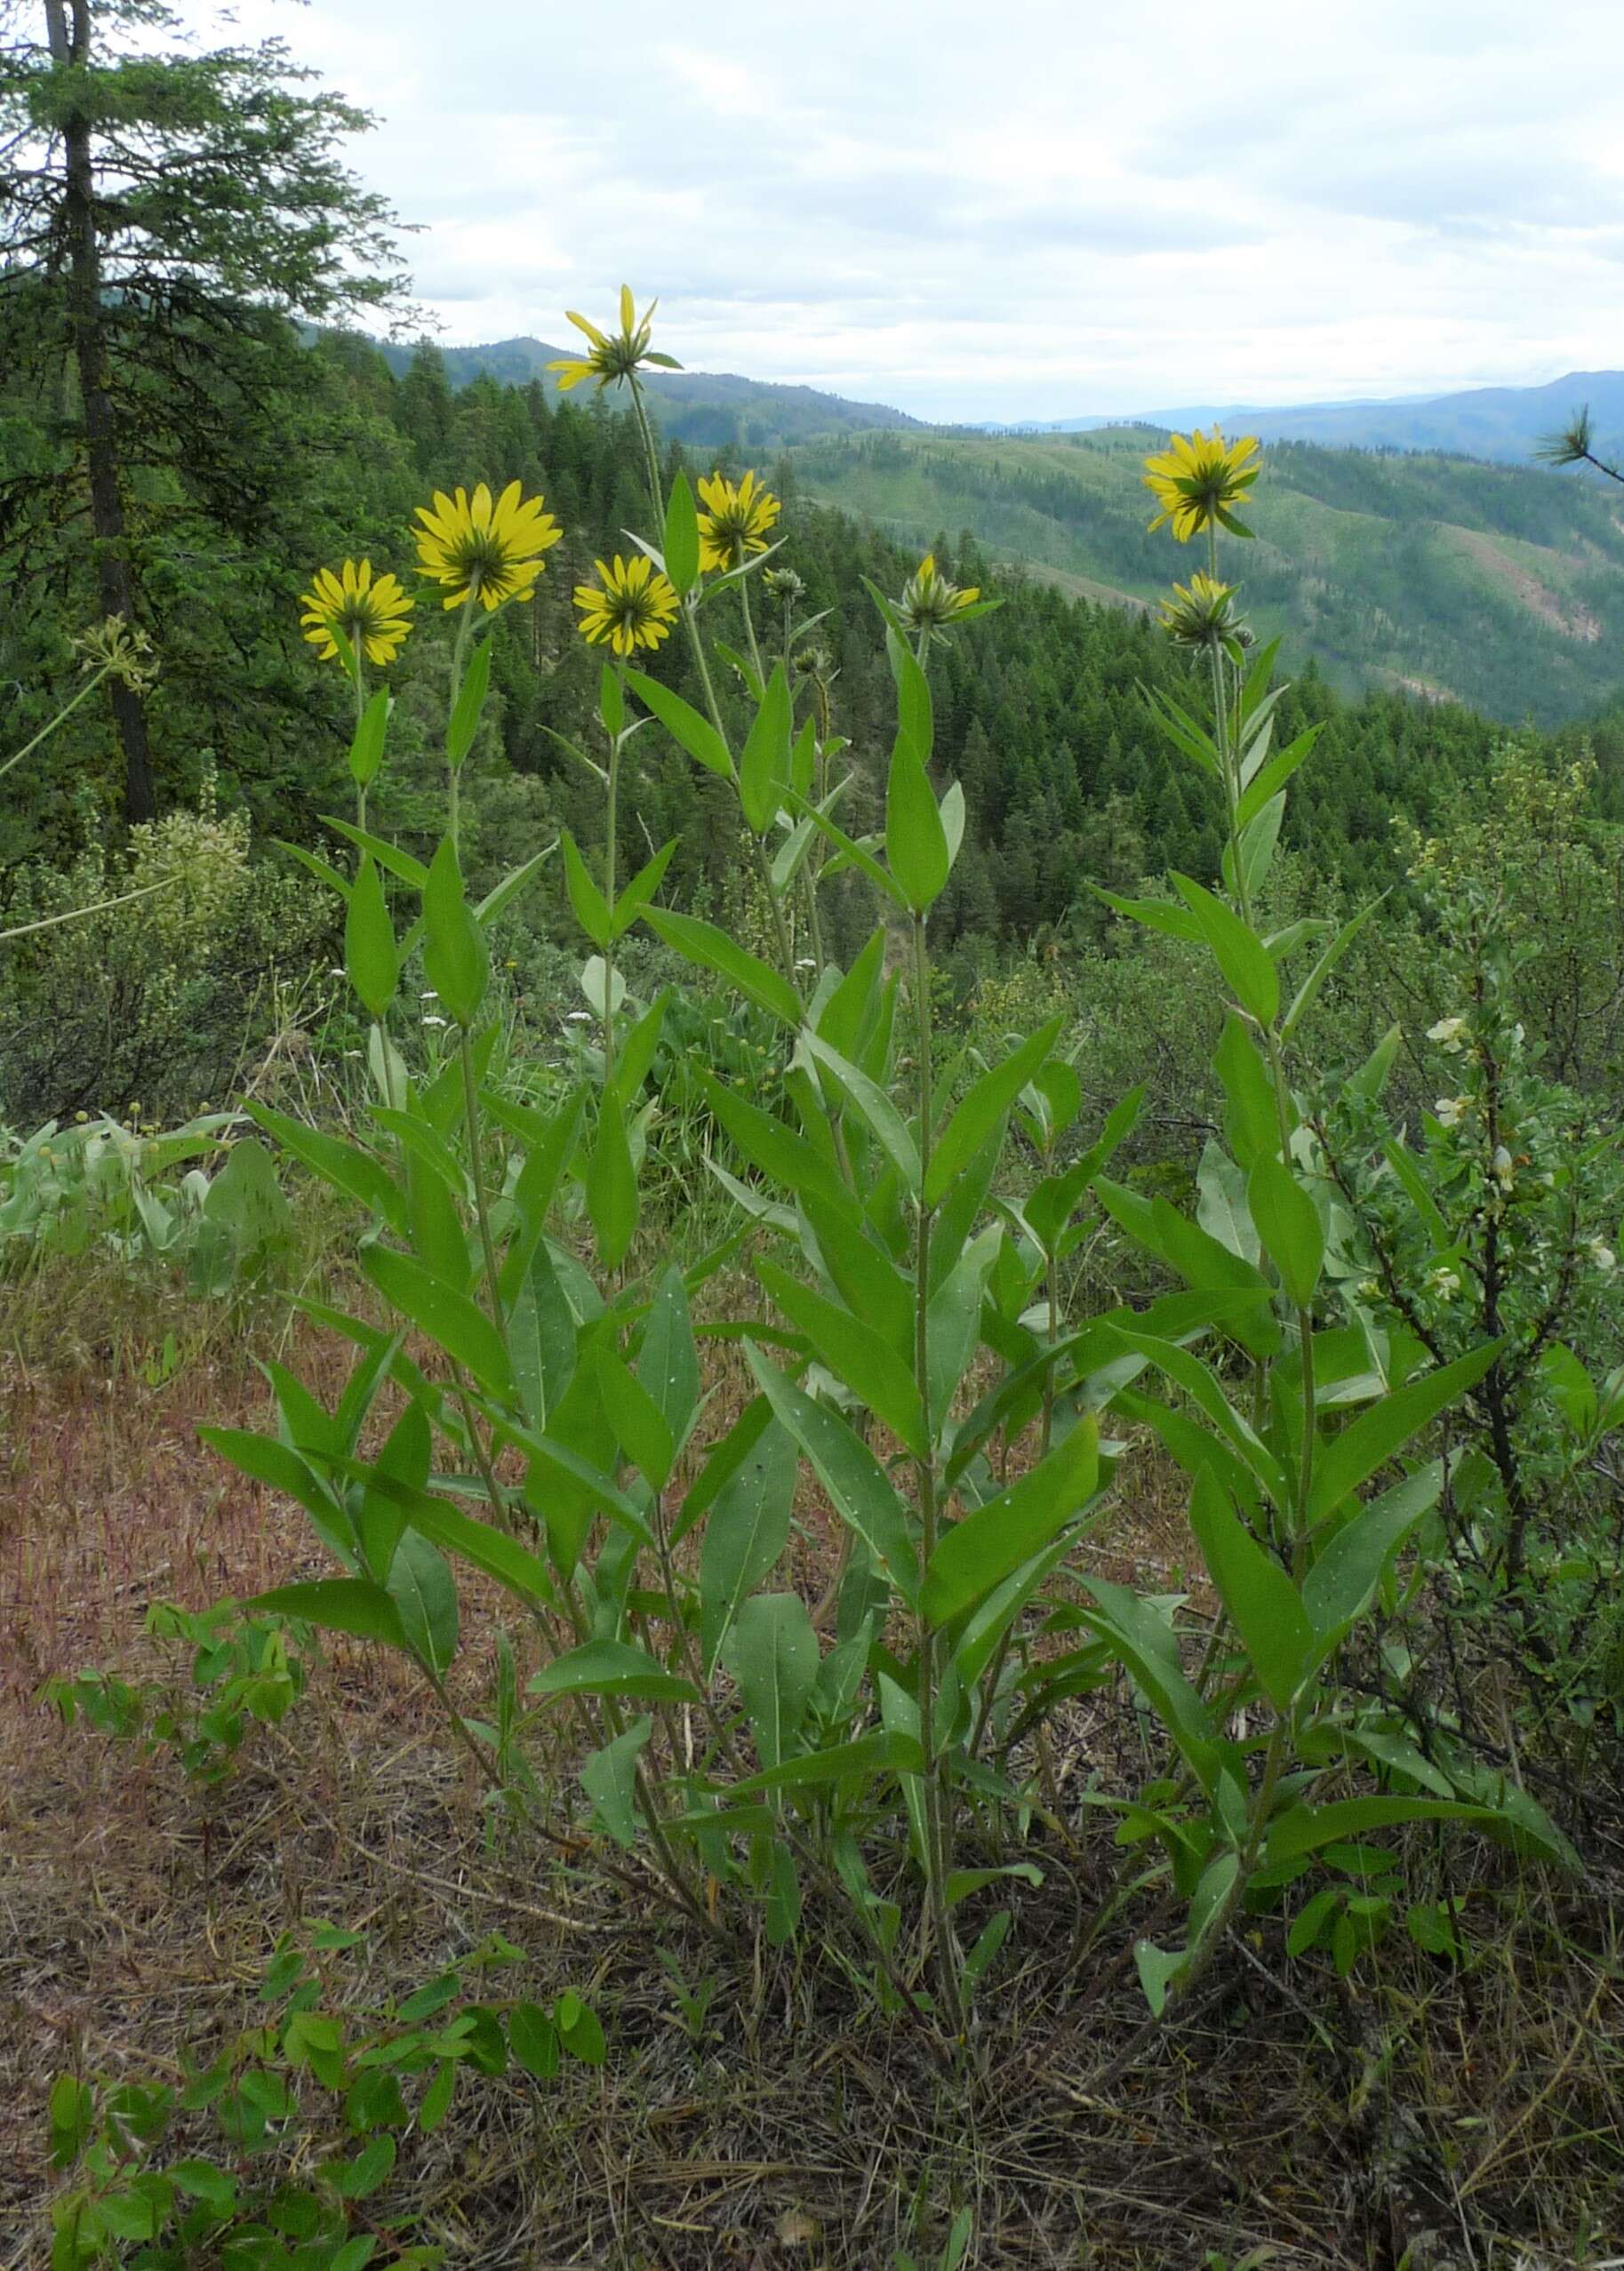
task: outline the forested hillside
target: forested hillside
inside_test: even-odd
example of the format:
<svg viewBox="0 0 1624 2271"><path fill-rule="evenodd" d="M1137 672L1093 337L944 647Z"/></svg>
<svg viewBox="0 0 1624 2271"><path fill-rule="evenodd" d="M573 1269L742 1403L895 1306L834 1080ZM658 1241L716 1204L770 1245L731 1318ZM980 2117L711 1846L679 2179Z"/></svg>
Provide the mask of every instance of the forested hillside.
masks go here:
<svg viewBox="0 0 1624 2271"><path fill-rule="evenodd" d="M1452 456L1384 454L1284 442L1269 447L1255 496L1261 516L1258 542L1245 549L1244 601L1261 627L1316 660L1342 688L1396 687L1428 699L1464 700L1508 722L1571 719L1610 700L1619 687L1624 638L1624 539L1614 493L1529 467L1491 466ZM1140 466L1156 436L1148 428L1038 436L876 434L818 440L795 452L796 472L807 493L868 518L902 540L968 525L996 558L1026 560L1072 589L1143 604L1157 596L1165 570L1158 540L1148 532Z"/></svg>
<svg viewBox="0 0 1624 2271"><path fill-rule="evenodd" d="M597 662L574 635L570 591L637 516L641 463L634 421L604 399L550 401L536 380L515 388L485 377L454 390L437 350L420 348L400 378L369 345L332 336L292 356L242 462L239 518L222 534L182 472L153 472L140 489L135 566L140 604L164 659L149 708L161 802L190 803L207 768L262 836L317 843L324 813L345 810L346 686L315 665L299 634L297 599L315 565L347 550L404 572L412 509L436 488L515 479L542 492L566 532L531 604L497 620L493 700L470 792L497 834L520 818L540 843L561 820L591 833L594 786L557 738L580 739L596 692ZM996 557L1012 536L1069 528L1149 592L1156 575L1134 436L1036 448L872 437L851 453L821 444L757 468L786 498L782 556L807 581L840 727L854 743L860 819L872 820L885 748L889 676L871 634L861 579L899 590L921 546L850 519L816 500L827 486L868 513L907 504L920 531L980 525L989 540L938 538L938 554L961 580L998 590L1004 612L972 626L942 661L938 754L969 800L970 837L939 918L945 933L1020 939L1088 909L1082 877L1117 886L1171 865L1209 876L1219 857L1218 809L1150 727L1140 689L1178 686L1189 671L1142 610L1098 604ZM1286 836L1356 887L1391 881L1394 817L1428 821L1452 788L1482 777L1497 729L1469 708L1378 690L1348 702L1316 666L1309 641L1290 638L1285 724L1324 719L1323 757L1293 801ZM1261 617L1289 620L1310 581L1289 531L1346 527L1340 559L1391 581L1439 568L1440 538L1385 552L1373 508L1399 478L1388 464L1318 452L1279 452L1264 536L1244 563ZM71 690L77 665L68 641L96 612L78 530L47 506L12 525L19 604L0 623L0 673L17 688L14 739ZM116 760L93 708L68 722L43 765L14 782L4 865L74 854L117 805ZM648 748L622 830L628 852L678 836L673 883L688 896L719 893L735 858L708 804L713 784L670 748ZM1562 531L1573 491L1440 462L1409 469L1403 492L1500 556L1507 540L1487 534L1484 481L1503 482L1532 548ZM438 666L427 641L408 645L397 670L396 750L382 817L410 836L428 766ZM1385 617L1329 564L1315 588L1316 621L1374 640ZM1538 625L1511 639L1512 600L1484 596L1504 616L1504 654L1487 645L1471 681L1483 695L1535 669ZM48 462L51 436L24 387L14 384L1 444L11 468ZM656 668L696 698L683 653L666 648ZM1596 606L1619 612L1602 588L1616 572L1597 558ZM676 450L671 460L707 472L714 453Z"/></svg>

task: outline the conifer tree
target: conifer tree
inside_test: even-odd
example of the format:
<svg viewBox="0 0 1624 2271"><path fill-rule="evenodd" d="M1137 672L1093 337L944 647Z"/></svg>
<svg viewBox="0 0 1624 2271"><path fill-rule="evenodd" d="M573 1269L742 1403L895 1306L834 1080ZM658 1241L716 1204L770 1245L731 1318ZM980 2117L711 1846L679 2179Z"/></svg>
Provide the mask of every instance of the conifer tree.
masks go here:
<svg viewBox="0 0 1624 2271"><path fill-rule="evenodd" d="M163 0L0 0L0 395L26 402L44 442L20 465L0 465L0 555L20 579L42 561L91 563L100 611L141 623L163 644L163 605L153 571L164 496L183 486L188 506L229 527L274 490L278 454L268 412L304 324L331 324L387 302L400 290L388 209L339 162L339 140L370 124L367 115L310 82L280 40L193 53L179 43L181 23ZM141 700L109 680L123 761L126 819L150 818L158 801ZM84 540L65 548L47 541L67 524Z"/></svg>

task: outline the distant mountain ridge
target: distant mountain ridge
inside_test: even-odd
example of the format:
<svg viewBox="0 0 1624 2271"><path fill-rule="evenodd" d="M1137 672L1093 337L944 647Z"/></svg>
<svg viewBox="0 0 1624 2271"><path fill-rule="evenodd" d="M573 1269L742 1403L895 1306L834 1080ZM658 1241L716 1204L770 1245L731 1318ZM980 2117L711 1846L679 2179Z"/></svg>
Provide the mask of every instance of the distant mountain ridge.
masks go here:
<svg viewBox="0 0 1624 2271"><path fill-rule="evenodd" d="M644 382L667 438L701 448L764 449L834 433L881 429L924 429L920 421L888 405L854 401L810 387L758 380L731 373L650 371ZM451 384L459 388L483 375L521 387L539 379L551 397L557 394L556 381L546 372L548 363L579 353L580 345L560 348L527 335L482 345L438 348ZM410 365L414 348L378 340L379 348L397 377Z"/></svg>
<svg viewBox="0 0 1624 2271"><path fill-rule="evenodd" d="M1604 445L1611 434L1624 443L1624 371L1573 372L1541 385L1525 388L1490 387L1417 397L1268 407L1205 404L1120 416L1092 416L1051 421L985 422L978 430L996 434L1089 432L1130 424L1174 431L1220 421L1226 430L1244 430L1263 441L1294 440L1335 447L1450 452L1501 463L1528 464L1540 443L1566 424L1575 412L1588 405Z"/></svg>
<svg viewBox="0 0 1624 2271"><path fill-rule="evenodd" d="M1295 659L1312 653L1344 688L1396 687L1431 699L1455 699L1514 725L1530 716L1548 725L1603 708L1624 689L1624 519L1611 484L1558 479L1544 469L1422 452L1384 454L1311 442L1274 441L1245 514L1258 540L1226 546L1223 564L1260 632L1284 634ZM788 452L801 495L840 508L924 549L940 533L967 530L993 559L1021 564L1080 597L1146 608L1200 559L1147 529L1154 508L1140 478L1150 431L1137 426L1032 435L936 431L831 435Z"/></svg>

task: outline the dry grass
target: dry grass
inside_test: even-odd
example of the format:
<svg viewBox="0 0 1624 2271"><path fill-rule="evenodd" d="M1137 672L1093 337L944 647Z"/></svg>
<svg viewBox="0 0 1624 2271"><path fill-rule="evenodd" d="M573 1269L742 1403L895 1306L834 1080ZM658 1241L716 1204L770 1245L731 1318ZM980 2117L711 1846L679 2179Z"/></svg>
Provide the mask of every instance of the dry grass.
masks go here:
<svg viewBox="0 0 1624 2271"><path fill-rule="evenodd" d="M48 1673L157 1665L140 1619L155 1597L200 1606L316 1566L300 1516L219 1466L195 1441L199 1420L262 1424L268 1402L247 1346L206 1348L157 1391L101 1360L68 1379L12 1364L0 1410L0 2271L44 2263L44 2092L64 2065L117 2076L160 2071L241 2027L277 1931L323 1916L369 1931L375 1996L414 1985L500 1928L526 1956L512 1993L588 1992L609 2030L609 2064L557 2083L469 2082L445 2130L406 2143L396 2182L453 2264L688 2271L716 2265L886 2271L900 2243L929 2263L957 2205L973 2208L972 2266L1194 2267L1263 2249L1274 2266L1552 2271L1624 2253L1624 1975L1604 1878L1581 1891L1515 1876L1484 1855L1467 1911L1475 1963L1460 1976L1395 1939L1348 1990L1328 1982L1322 1961L1290 1963L1274 1919L1239 1942L1200 2007L1105 2104L1090 2083L1140 2017L1125 1922L1077 1963L1072 1951L1117 1858L1086 1809L1068 1807L1076 1843L1036 1847L1046 1883L1024 1892L980 2038L980 2079L945 2082L908 2028L868 2012L827 1953L844 1941L841 1917L815 1917L799 1951L772 1952L748 1930L720 1947L656 1912L581 1853L492 1839L464 1771L402 1668L364 1648L336 1645L283 1730L255 1732L236 1779L211 1793L98 1738L60 1729L33 1699ZM1103 1565L1163 1579L1188 1557L1174 1496L1146 1459L1124 1523L1099 1547ZM1132 1715L1088 1698L1053 1750L1062 1796L1133 1771ZM816 1503L807 1507L794 1576L813 1596L828 1580L833 1538ZM692 2041L656 1947L714 1991L702 2037ZM478 1690L497 1604L472 1593L464 1680ZM331 1391L345 1352L301 1331L296 1368ZM732 1352L716 1350L719 1426L738 1393ZM556 1803L575 1803L561 1757Z"/></svg>

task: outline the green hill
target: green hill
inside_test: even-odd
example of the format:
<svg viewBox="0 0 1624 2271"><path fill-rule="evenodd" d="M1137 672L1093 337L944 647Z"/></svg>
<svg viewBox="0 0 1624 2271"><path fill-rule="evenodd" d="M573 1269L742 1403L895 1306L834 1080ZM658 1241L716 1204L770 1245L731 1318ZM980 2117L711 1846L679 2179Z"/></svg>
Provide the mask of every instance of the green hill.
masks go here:
<svg viewBox="0 0 1624 2271"><path fill-rule="evenodd" d="M1135 413L1132 418L1087 417L1047 420L983 421L988 432L1046 434L1092 431L1124 422L1183 429L1219 419L1224 427L1269 440L1312 441L1332 447L1453 452L1520 466L1529 464L1540 444L1588 406L1604 444L1624 430L1624 372L1575 372L1539 386L1477 388L1431 396L1262 407L1207 404Z"/></svg>
<svg viewBox="0 0 1624 2271"><path fill-rule="evenodd" d="M698 449L767 450L829 433L916 427L917 421L886 405L851 400L806 386L761 381L733 374L649 372L644 381L666 437ZM461 388L481 376L519 387L539 379L550 399L556 399L556 383L546 373L548 363L579 351L580 342L563 348L526 335L484 345L437 349L452 387ZM418 350L397 343L374 342L397 378L404 374Z"/></svg>
<svg viewBox="0 0 1624 2271"><path fill-rule="evenodd" d="M1271 446L1248 514L1259 540L1228 549L1227 569L1243 579L1244 601L1263 631L1284 631L1344 688L1400 687L1431 699L1460 699L1505 719L1558 723L1613 699L1624 679L1624 520L1612 490L1553 478L1548 472L1440 455L1389 455L1285 443ZM998 559L1023 562L1076 594L1139 607L1155 600L1174 573L1202 564L1146 530L1151 509L1140 481L1141 460L1158 437L1149 428L1116 428L1084 434L1012 436L870 433L812 441L791 452L803 491L921 545L945 531L967 530Z"/></svg>

